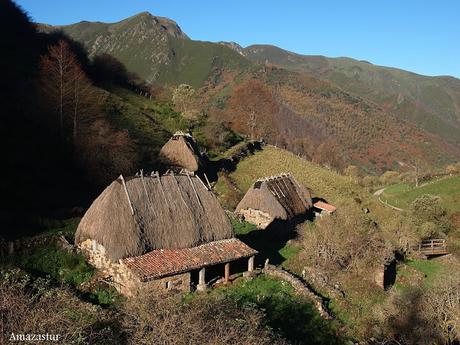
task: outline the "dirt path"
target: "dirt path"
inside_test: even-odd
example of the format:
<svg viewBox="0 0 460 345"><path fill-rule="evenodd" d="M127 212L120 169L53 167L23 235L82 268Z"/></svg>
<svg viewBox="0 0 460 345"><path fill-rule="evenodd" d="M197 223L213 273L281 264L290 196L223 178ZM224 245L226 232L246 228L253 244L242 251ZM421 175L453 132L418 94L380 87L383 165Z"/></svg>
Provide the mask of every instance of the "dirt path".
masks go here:
<svg viewBox="0 0 460 345"><path fill-rule="evenodd" d="M377 190L373 195L378 198L379 202L388 207L389 207L394 210L398 211L400 212L405 210L391 205L381 199L381 195L382 195L386 188L382 188L382 189Z"/></svg>
<svg viewBox="0 0 460 345"><path fill-rule="evenodd" d="M385 188L381 188L383 189L380 189L375 192L374 193L373 195L377 197L378 197L384 192Z"/></svg>

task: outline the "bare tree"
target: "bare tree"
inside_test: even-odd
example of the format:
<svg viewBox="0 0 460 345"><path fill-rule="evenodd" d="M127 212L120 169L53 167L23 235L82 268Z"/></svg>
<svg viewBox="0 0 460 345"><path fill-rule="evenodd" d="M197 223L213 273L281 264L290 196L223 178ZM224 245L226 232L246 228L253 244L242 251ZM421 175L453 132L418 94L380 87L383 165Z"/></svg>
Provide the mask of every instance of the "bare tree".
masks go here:
<svg viewBox="0 0 460 345"><path fill-rule="evenodd" d="M41 88L47 101L58 114L59 120L59 129L62 136L64 136L66 125L70 123L73 141L76 142L78 133L79 122L84 115L88 116L96 109L99 102L97 98L95 90L77 60L68 43L64 40L60 40L57 44L49 47L47 54L41 57L40 64L40 74Z"/></svg>
<svg viewBox="0 0 460 345"><path fill-rule="evenodd" d="M195 108L195 90L189 85L185 84L181 84L173 91L173 95L172 100L174 104L182 114L186 118L192 119L196 118L197 112Z"/></svg>
<svg viewBox="0 0 460 345"><path fill-rule="evenodd" d="M49 47L47 54L41 57L40 64L40 72L41 86L48 100L58 113L59 121L59 127L62 137L64 133L64 118L65 109L69 102L72 91L72 82L70 75L74 66L77 62L75 56L71 50L68 43L61 39L57 44Z"/></svg>
<svg viewBox="0 0 460 345"><path fill-rule="evenodd" d="M90 117L97 108L99 104L95 90L78 63L75 63L71 69L70 77L72 81L73 93L73 98L71 102L73 110L72 113L72 135L74 143L76 143L79 130L79 124L85 116Z"/></svg>

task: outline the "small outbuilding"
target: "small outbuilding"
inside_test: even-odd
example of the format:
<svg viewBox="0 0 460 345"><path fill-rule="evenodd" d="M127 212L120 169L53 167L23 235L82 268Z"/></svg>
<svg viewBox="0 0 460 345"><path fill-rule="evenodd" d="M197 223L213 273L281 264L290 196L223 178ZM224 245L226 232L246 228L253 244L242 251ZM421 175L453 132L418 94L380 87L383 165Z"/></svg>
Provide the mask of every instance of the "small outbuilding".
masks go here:
<svg viewBox="0 0 460 345"><path fill-rule="evenodd" d="M124 179L122 175L110 184L92 204L82 219L76 232L75 241L92 265L101 270L109 281L123 294L131 296L142 290L168 291L173 290L188 292L193 285L202 290L206 287L206 281L213 278L208 273L215 272L228 282L230 274L230 263L235 262L249 271L253 270L255 250L235 238L230 221L214 195L205 185L199 177L187 174L177 175L173 174L145 176L141 175Z"/></svg>
<svg viewBox="0 0 460 345"><path fill-rule="evenodd" d="M205 167L205 159L201 153L197 144L194 139L190 134L179 131L175 133L161 149L159 153L159 161L166 167L172 170L177 171L184 169L193 172L202 171Z"/></svg>
<svg viewBox="0 0 460 345"><path fill-rule="evenodd" d="M240 215L247 221L256 225L259 229L264 229L276 219L283 220L291 220L299 216L305 215L309 211L312 206L312 201L311 194L308 188L299 184L293 176L285 173L278 176L268 177L257 180L249 189L243 198L237 206L235 212Z"/></svg>
<svg viewBox="0 0 460 345"><path fill-rule="evenodd" d="M336 207L332 205L327 203L324 201L319 200L315 202L314 201L313 208L314 206L314 211L316 216L329 215L331 215L335 213L337 209Z"/></svg>

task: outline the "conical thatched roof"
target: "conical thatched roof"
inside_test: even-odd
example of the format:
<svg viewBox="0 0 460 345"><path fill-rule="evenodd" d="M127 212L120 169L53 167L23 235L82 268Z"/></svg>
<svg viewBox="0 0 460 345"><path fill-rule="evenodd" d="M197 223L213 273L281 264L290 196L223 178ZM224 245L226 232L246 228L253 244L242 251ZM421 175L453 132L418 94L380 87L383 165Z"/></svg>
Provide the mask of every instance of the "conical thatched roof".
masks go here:
<svg viewBox="0 0 460 345"><path fill-rule="evenodd" d="M274 218L285 220L291 219L296 216L306 213L312 205L311 193L307 188L299 184L291 174L282 174L281 175L257 180L247 192L236 208L236 212L246 209L260 210L268 214Z"/></svg>
<svg viewBox="0 0 460 345"><path fill-rule="evenodd" d="M195 172L203 168L204 163L203 158L195 141L191 135L181 132L176 132L161 149L159 153L159 160L166 166L170 168L184 168L190 171Z"/></svg>
<svg viewBox="0 0 460 345"><path fill-rule="evenodd" d="M138 176L125 179L121 176L109 185L93 203L80 222L76 234L76 242L80 243L88 239L93 239L105 247L107 256L112 260L141 255L151 250L166 248L170 249L191 247L212 241L227 239L233 237L233 230L228 218L212 192L208 190L199 178L195 176L170 174L161 176Z"/></svg>

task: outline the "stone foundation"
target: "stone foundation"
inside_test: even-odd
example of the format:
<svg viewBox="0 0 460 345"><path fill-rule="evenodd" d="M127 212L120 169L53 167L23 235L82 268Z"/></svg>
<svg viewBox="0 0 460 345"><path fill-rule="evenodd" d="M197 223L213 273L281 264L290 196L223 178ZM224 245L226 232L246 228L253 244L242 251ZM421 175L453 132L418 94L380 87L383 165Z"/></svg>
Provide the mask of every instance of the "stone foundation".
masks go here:
<svg viewBox="0 0 460 345"><path fill-rule="evenodd" d="M240 214L243 215L244 219L248 222L255 225L260 229L264 229L268 227L268 225L272 223L274 219L274 218L267 213L263 212L264 211L257 210L250 208L246 209L240 210Z"/></svg>
<svg viewBox="0 0 460 345"><path fill-rule="evenodd" d="M107 258L105 254L105 248L93 240L88 239L80 244L80 248L84 254L88 262L103 273L116 289L122 294L130 297L142 293L153 291L160 293L171 291L181 292L185 293L190 291L190 272L184 273L143 282L135 275L121 262L115 262Z"/></svg>

